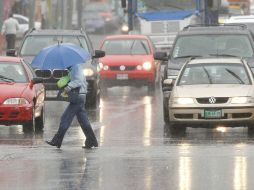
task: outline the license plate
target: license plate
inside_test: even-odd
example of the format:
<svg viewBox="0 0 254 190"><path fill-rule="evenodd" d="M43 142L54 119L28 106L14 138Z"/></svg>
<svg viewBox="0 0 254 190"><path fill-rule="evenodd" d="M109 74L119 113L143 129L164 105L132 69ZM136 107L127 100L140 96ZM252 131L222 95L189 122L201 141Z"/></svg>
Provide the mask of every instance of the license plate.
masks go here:
<svg viewBox="0 0 254 190"><path fill-rule="evenodd" d="M128 78L128 74L117 74L116 77L117 80L127 80Z"/></svg>
<svg viewBox="0 0 254 190"><path fill-rule="evenodd" d="M58 91L54 90L47 90L46 93L46 97L57 97Z"/></svg>
<svg viewBox="0 0 254 190"><path fill-rule="evenodd" d="M204 117L207 118L221 118L222 116L222 111L220 110L204 110Z"/></svg>

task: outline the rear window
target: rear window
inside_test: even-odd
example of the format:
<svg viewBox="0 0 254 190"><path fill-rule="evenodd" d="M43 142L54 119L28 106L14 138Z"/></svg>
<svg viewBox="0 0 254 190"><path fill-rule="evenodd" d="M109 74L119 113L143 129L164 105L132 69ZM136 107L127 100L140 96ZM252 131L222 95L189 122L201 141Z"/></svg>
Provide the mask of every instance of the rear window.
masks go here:
<svg viewBox="0 0 254 190"><path fill-rule="evenodd" d="M241 57L248 58L253 57L253 48L251 44L251 42L248 36L246 35L230 35L226 34L228 35L201 35L183 36L179 37L176 42L172 53L172 57L175 58L186 56L201 56L203 57L213 55L225 55Z"/></svg>
<svg viewBox="0 0 254 190"><path fill-rule="evenodd" d="M103 43L102 50L106 52L106 55L146 55L151 54L151 53L147 40L133 39L118 39L116 40L107 40Z"/></svg>
<svg viewBox="0 0 254 190"><path fill-rule="evenodd" d="M25 40L22 47L21 48L20 55L23 56L34 56L39 53L40 50L48 46L53 45L59 43L71 43L80 46L86 50L89 51L88 48L88 46L84 37L78 36L68 36L70 35L62 36L49 36L51 35L46 36L44 35L40 36L36 35L37 36L27 36Z"/></svg>
<svg viewBox="0 0 254 190"><path fill-rule="evenodd" d="M23 83L28 82L27 75L22 65L19 64L14 62L15 63L5 62L0 62L0 81L6 81L2 78L7 78L13 80L15 82L19 83Z"/></svg>

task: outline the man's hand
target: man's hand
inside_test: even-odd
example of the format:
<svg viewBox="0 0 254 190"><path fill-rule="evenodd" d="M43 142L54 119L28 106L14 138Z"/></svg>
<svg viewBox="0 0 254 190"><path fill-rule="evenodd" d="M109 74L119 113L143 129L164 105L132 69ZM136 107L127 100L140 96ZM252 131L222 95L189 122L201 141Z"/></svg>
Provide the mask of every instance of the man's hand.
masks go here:
<svg viewBox="0 0 254 190"><path fill-rule="evenodd" d="M67 85L64 89L64 92L67 94L70 90L71 92L71 88L68 86Z"/></svg>

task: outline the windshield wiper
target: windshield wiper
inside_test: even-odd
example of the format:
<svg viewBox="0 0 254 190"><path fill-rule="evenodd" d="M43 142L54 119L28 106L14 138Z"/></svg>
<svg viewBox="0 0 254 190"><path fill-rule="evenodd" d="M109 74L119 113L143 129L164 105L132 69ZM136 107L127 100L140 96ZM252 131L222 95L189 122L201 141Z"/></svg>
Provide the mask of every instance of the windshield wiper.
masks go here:
<svg viewBox="0 0 254 190"><path fill-rule="evenodd" d="M11 78L6 77L2 75L0 75L0 79L7 82L14 82L15 80Z"/></svg>
<svg viewBox="0 0 254 190"><path fill-rule="evenodd" d="M225 69L225 70L237 79L239 79L237 80L241 83L239 84L245 84L243 80L234 72L233 71L226 68Z"/></svg>
<svg viewBox="0 0 254 190"><path fill-rule="evenodd" d="M239 57L239 56L228 54L209 54L209 56L221 56L224 57L222 56L229 57Z"/></svg>
<svg viewBox="0 0 254 190"><path fill-rule="evenodd" d="M186 55L182 56L174 57L175 59L180 58L192 58L193 57L194 58L199 57L203 57L199 55Z"/></svg>
<svg viewBox="0 0 254 190"><path fill-rule="evenodd" d="M209 83L212 84L213 84L212 79L207 69L203 66L202 67L206 74L209 80Z"/></svg>

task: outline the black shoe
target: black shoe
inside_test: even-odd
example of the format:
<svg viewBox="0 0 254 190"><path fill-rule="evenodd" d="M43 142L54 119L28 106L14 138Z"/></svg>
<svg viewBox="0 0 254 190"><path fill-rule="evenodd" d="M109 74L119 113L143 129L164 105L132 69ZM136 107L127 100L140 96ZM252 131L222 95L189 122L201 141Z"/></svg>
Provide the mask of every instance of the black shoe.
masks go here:
<svg viewBox="0 0 254 190"><path fill-rule="evenodd" d="M52 146L57 146L55 147L60 148L61 146L61 144L58 144L51 141L45 141L46 143Z"/></svg>
<svg viewBox="0 0 254 190"><path fill-rule="evenodd" d="M98 147L98 145L97 141L93 142L89 141L86 140L85 142L85 146L81 146L83 147L81 148L90 149L94 147Z"/></svg>

